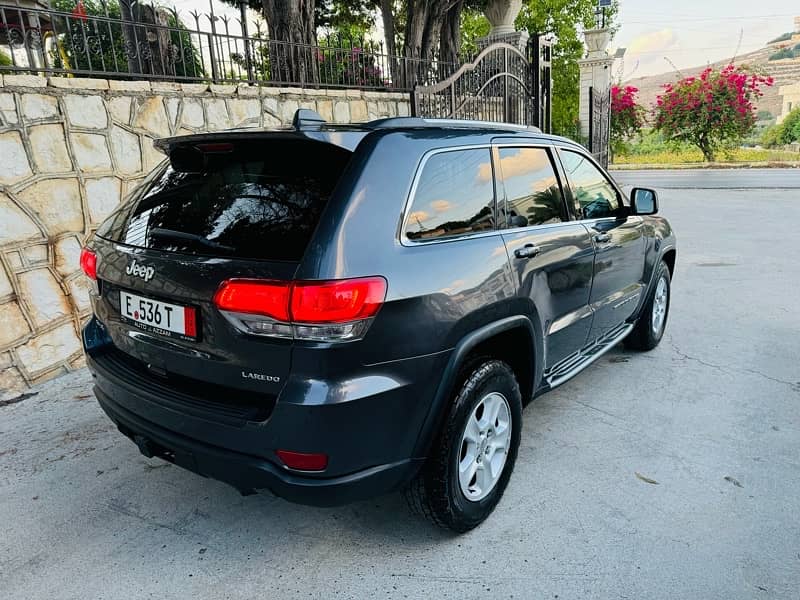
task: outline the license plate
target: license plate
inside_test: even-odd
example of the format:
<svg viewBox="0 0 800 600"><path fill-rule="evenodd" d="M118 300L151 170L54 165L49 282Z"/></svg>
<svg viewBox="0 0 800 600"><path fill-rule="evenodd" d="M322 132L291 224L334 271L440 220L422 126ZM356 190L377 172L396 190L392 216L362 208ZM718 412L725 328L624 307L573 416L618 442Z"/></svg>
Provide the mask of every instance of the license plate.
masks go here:
<svg viewBox="0 0 800 600"><path fill-rule="evenodd" d="M120 291L120 308L122 320L146 331L184 339L197 340L197 317L195 308L163 302L122 291Z"/></svg>

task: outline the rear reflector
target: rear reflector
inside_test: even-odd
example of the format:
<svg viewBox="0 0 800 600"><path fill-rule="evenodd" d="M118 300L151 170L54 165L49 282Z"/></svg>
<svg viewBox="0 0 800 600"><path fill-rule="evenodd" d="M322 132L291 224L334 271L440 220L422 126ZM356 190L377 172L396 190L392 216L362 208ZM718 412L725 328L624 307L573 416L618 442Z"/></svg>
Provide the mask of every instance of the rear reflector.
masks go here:
<svg viewBox="0 0 800 600"><path fill-rule="evenodd" d="M87 248L82 248L80 256L80 266L83 272L91 279L97 281L97 256L93 251Z"/></svg>
<svg viewBox="0 0 800 600"><path fill-rule="evenodd" d="M276 453L280 460L288 467L292 469L306 471L322 471L327 467L328 461L328 455L319 453L304 453L285 450L277 450Z"/></svg>

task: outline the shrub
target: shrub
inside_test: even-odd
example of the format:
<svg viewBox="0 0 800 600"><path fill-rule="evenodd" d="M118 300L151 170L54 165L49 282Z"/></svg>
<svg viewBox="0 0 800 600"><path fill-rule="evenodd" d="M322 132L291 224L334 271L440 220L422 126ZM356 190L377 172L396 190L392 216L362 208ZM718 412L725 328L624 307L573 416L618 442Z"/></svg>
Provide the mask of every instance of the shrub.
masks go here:
<svg viewBox="0 0 800 600"><path fill-rule="evenodd" d="M707 161L714 161L717 151L734 146L753 131L756 123L755 100L763 94L762 87L773 85L773 78L747 72L743 67L730 65L719 71L709 67L698 76L687 77L674 84L666 84L662 95L658 96L654 110L655 120L654 127L663 133L667 139L691 144L699 148Z"/></svg>
<svg viewBox="0 0 800 600"><path fill-rule="evenodd" d="M636 96L639 90L632 86L621 87L613 86L611 90L611 142L612 148L615 153L622 151L626 142L638 134L641 130L644 124L645 109L637 103Z"/></svg>

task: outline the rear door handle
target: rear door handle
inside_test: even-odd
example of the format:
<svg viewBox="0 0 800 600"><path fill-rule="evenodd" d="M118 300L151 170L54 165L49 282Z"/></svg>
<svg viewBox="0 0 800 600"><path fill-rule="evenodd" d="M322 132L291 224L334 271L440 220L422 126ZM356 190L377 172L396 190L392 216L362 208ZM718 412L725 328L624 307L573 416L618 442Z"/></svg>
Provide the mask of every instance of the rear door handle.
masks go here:
<svg viewBox="0 0 800 600"><path fill-rule="evenodd" d="M602 233L594 236L594 241L599 244L611 242L612 238L611 234L607 233Z"/></svg>
<svg viewBox="0 0 800 600"><path fill-rule="evenodd" d="M541 248L532 244L527 244L523 247L515 250L514 254L516 258L521 259L526 259L533 258L541 252Z"/></svg>

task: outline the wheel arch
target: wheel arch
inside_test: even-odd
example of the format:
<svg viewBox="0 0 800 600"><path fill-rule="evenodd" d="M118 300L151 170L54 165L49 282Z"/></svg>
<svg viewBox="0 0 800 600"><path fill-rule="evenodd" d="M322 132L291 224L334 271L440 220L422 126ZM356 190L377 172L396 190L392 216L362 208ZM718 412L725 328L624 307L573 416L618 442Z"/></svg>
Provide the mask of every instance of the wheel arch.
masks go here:
<svg viewBox="0 0 800 600"><path fill-rule="evenodd" d="M472 359L481 356L490 356L508 363L517 377L524 404L531 399L542 377L542 365L543 347L540 323L538 318L521 315L516 315L495 321L479 328L464 336L455 347L445 368L425 422L420 432L415 449L415 456L427 456L430 447L447 413L450 396L462 377L464 369Z"/></svg>

